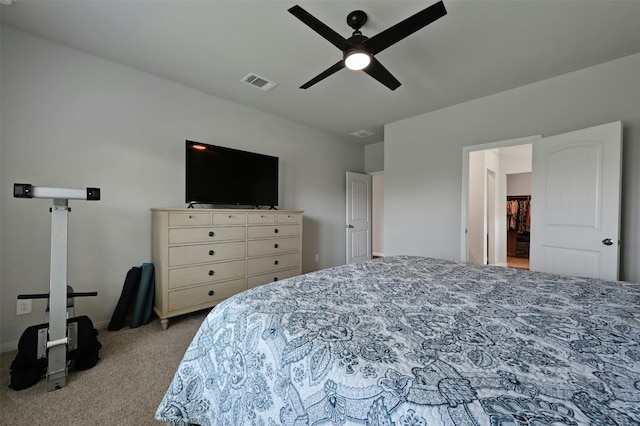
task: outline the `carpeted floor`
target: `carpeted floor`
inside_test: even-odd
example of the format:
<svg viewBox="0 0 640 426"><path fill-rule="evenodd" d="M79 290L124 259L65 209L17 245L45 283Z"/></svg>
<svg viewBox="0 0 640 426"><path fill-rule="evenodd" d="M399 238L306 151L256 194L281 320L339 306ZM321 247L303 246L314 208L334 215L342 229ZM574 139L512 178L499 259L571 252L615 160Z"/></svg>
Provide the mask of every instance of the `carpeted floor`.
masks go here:
<svg viewBox="0 0 640 426"><path fill-rule="evenodd" d="M167 330L162 332L158 318L148 324L134 329L127 328L117 331L100 330L98 337L103 346L98 364L91 369L84 371L69 370L65 388L50 392L46 392L46 379L42 380L32 387L21 391L14 391L8 387L10 377L9 367L17 352L0 353L0 425L92 425L154 425L163 424L153 419L155 411L163 396L185 351L208 311L201 311L196 313L172 319Z"/></svg>

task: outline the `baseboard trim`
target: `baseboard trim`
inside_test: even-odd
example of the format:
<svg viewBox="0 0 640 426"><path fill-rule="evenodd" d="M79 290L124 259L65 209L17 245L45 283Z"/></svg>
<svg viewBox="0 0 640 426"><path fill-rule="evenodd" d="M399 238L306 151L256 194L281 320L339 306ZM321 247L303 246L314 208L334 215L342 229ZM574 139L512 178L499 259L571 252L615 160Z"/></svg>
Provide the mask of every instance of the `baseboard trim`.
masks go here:
<svg viewBox="0 0 640 426"><path fill-rule="evenodd" d="M16 340L17 341L6 342L0 345L0 353L2 353L11 352L17 350L18 346L18 341Z"/></svg>

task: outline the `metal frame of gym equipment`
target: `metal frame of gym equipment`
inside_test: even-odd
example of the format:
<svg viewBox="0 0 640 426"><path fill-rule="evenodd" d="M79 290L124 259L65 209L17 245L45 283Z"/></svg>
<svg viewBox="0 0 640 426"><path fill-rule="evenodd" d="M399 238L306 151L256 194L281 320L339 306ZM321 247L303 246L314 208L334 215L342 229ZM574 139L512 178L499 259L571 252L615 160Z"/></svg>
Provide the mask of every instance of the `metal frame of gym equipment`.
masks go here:
<svg viewBox="0 0 640 426"><path fill-rule="evenodd" d="M25 299L48 298L48 320L45 314L45 319L48 323L48 328L38 329L38 358L48 358L46 375L48 391L59 389L65 386L67 373L67 350L77 349L77 322L67 323L67 319L73 316L73 297L96 296L97 292L74 293L71 287L67 285L67 258L68 214L71 210L68 205L69 199L95 201L100 200L100 188L75 189L69 188L44 187L15 183L14 188L14 198L43 198L52 199L54 203L50 210L52 215L51 236L51 253L49 294L18 295L18 299Z"/></svg>

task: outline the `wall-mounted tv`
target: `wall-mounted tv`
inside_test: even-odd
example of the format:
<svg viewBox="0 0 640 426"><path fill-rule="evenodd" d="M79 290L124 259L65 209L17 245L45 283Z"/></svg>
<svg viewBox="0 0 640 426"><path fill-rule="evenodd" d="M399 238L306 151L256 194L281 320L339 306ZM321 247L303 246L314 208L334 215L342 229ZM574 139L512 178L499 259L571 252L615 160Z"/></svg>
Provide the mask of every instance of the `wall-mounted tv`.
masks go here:
<svg viewBox="0 0 640 426"><path fill-rule="evenodd" d="M186 140L186 186L185 197L188 204L234 205L239 206L269 206L273 207L278 205L278 173L279 161L277 157Z"/></svg>

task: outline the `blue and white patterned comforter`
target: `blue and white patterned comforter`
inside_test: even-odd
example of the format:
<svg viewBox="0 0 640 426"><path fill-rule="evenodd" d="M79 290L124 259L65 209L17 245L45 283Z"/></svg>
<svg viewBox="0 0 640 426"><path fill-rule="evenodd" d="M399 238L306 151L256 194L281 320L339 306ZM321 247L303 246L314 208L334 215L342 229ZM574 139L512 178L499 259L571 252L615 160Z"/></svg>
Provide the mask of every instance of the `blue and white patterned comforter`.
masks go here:
<svg viewBox="0 0 640 426"><path fill-rule="evenodd" d="M398 256L328 269L252 289L224 301L210 312L190 345L156 413L156 419L173 424L226 425L440 425L639 425L640 417L640 285L551 275L515 269L465 264L420 257Z"/></svg>

